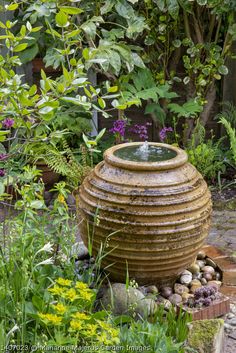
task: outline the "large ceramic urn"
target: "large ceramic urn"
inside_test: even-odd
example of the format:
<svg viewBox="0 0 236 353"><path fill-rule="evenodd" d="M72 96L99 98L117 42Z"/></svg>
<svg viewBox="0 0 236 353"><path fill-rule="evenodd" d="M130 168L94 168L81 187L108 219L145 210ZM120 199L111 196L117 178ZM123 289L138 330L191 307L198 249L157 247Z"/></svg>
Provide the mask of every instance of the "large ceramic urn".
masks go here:
<svg viewBox="0 0 236 353"><path fill-rule="evenodd" d="M180 273L191 265L202 246L209 230L212 204L209 190L206 183L194 166L189 163L186 152L174 146L158 143L143 144L138 142L118 145L108 149L104 154L104 160L96 166L80 187L79 196L80 230L83 241L91 246L94 256L98 253L102 247L105 255L102 261L102 267L108 270L110 279L119 282L125 281L127 273L140 284L157 284L172 283Z"/></svg>

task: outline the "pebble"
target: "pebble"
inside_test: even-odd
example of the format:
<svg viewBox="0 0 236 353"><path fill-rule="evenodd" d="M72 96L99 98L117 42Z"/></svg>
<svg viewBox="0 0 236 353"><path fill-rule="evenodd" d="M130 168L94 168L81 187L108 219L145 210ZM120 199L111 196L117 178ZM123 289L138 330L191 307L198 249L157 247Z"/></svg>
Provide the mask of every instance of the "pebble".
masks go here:
<svg viewBox="0 0 236 353"><path fill-rule="evenodd" d="M221 280L221 276L222 277L220 273L219 272L215 272L214 276L215 280Z"/></svg>
<svg viewBox="0 0 236 353"><path fill-rule="evenodd" d="M206 258L206 264L214 268L215 270L217 266L215 262L210 258Z"/></svg>
<svg viewBox="0 0 236 353"><path fill-rule="evenodd" d="M193 274L199 273L200 269L199 265L195 263L193 264L187 269Z"/></svg>
<svg viewBox="0 0 236 353"><path fill-rule="evenodd" d="M206 264L205 261L201 260L197 260L196 263L200 268L201 270L205 265Z"/></svg>
<svg viewBox="0 0 236 353"><path fill-rule="evenodd" d="M227 314L227 319L231 319L235 317L236 316L232 313L228 313L230 314Z"/></svg>
<svg viewBox="0 0 236 353"><path fill-rule="evenodd" d="M200 251L197 255L197 259L200 260L201 260L205 259L206 255L204 251Z"/></svg>
<svg viewBox="0 0 236 353"><path fill-rule="evenodd" d="M211 266L204 266L202 269L202 271L207 273L214 274L215 273L215 269Z"/></svg>
<svg viewBox="0 0 236 353"><path fill-rule="evenodd" d="M202 277L202 273L200 272L193 274L193 278L192 276L193 280L195 279L200 280Z"/></svg>
<svg viewBox="0 0 236 353"><path fill-rule="evenodd" d="M156 294L158 293L158 290L156 286L155 285L151 285L147 287L146 290L147 293Z"/></svg>
<svg viewBox="0 0 236 353"><path fill-rule="evenodd" d="M173 291L171 287L162 287L160 291L161 295L165 298L166 298L170 297L173 293Z"/></svg>
<svg viewBox="0 0 236 353"><path fill-rule="evenodd" d="M204 278L201 279L201 284L203 285L207 285L208 281L207 283L207 280Z"/></svg>
<svg viewBox="0 0 236 353"><path fill-rule="evenodd" d="M207 285L211 286L209 285L213 286L217 286L218 289L221 287L222 283L221 281L213 280L212 281L208 281Z"/></svg>
<svg viewBox="0 0 236 353"><path fill-rule="evenodd" d="M226 331L227 332L231 332L233 329L233 327L229 324L228 323L224 323L224 327Z"/></svg>
<svg viewBox="0 0 236 353"><path fill-rule="evenodd" d="M196 284L191 286L190 291L191 293L195 293L195 292L198 288L202 287L201 281L200 284Z"/></svg>
<svg viewBox="0 0 236 353"><path fill-rule="evenodd" d="M181 284L185 284L186 285L190 284L190 283L192 280L192 273L190 271L186 270L183 272L182 273L180 277L180 280Z"/></svg>
<svg viewBox="0 0 236 353"><path fill-rule="evenodd" d="M236 326L236 317L233 318L228 321L228 323L232 326Z"/></svg>
<svg viewBox="0 0 236 353"><path fill-rule="evenodd" d="M168 300L173 304L176 305L181 303L182 302L182 298L181 295L177 294L172 294L169 298Z"/></svg>
<svg viewBox="0 0 236 353"><path fill-rule="evenodd" d="M189 292L189 288L183 285L184 284L175 283L174 287L174 291L177 295L178 294L182 296L183 293L187 293Z"/></svg>
<svg viewBox="0 0 236 353"><path fill-rule="evenodd" d="M203 275L203 279L204 277L207 281L211 281L213 278L212 274L207 272L206 271Z"/></svg>

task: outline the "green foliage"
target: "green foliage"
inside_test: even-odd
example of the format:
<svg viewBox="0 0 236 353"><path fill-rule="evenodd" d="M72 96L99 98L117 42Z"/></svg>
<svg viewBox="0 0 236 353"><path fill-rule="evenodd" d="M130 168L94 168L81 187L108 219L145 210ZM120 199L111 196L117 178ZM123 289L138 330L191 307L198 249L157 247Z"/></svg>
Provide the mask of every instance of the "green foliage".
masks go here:
<svg viewBox="0 0 236 353"><path fill-rule="evenodd" d="M194 165L203 176L208 180L212 182L216 180L218 173L225 171L224 157L222 151L219 146L220 142L214 143L212 138L205 143L200 143L199 145L188 148L187 151L190 163Z"/></svg>
<svg viewBox="0 0 236 353"><path fill-rule="evenodd" d="M227 120L222 116L220 119L220 122L225 128L229 137L230 143L230 147L232 154L235 167L236 167L236 132L235 128L232 127L230 122Z"/></svg>
<svg viewBox="0 0 236 353"><path fill-rule="evenodd" d="M222 106L223 106L222 112L216 115L215 119L218 120L223 117L224 118L231 124L232 128L236 128L236 108L234 104L230 102L223 102Z"/></svg>

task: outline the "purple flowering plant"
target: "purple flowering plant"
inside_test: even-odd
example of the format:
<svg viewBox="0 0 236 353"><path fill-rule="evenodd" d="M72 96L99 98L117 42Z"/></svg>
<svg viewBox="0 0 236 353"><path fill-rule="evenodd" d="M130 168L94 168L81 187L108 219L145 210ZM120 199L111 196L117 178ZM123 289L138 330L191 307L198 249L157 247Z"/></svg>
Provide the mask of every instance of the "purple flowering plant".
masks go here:
<svg viewBox="0 0 236 353"><path fill-rule="evenodd" d="M167 137L167 133L169 132L173 132L173 128L171 127L163 127L160 132L159 135L161 143L162 142L164 142Z"/></svg>

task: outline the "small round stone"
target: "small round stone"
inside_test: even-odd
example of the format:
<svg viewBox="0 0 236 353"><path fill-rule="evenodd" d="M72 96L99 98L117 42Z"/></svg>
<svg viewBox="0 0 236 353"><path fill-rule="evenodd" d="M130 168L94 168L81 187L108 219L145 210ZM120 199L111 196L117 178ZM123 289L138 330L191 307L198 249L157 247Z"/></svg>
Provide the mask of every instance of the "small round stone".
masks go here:
<svg viewBox="0 0 236 353"><path fill-rule="evenodd" d="M206 265L208 265L214 268L215 270L217 266L216 264L212 259L207 257L206 260Z"/></svg>
<svg viewBox="0 0 236 353"><path fill-rule="evenodd" d="M192 277L192 273L188 270L184 270L181 274L181 276L184 275L191 275Z"/></svg>
<svg viewBox="0 0 236 353"><path fill-rule="evenodd" d="M192 275L182 275L180 278L180 280L181 284L188 285L189 285L192 280Z"/></svg>
<svg viewBox="0 0 236 353"><path fill-rule="evenodd" d="M201 284L200 280L196 279L193 279L190 284L190 286L195 285L197 285L201 286Z"/></svg>
<svg viewBox="0 0 236 353"><path fill-rule="evenodd" d="M199 280L198 283L196 281L195 283L191 285L190 291L191 293L195 293L196 290L202 286L201 282Z"/></svg>
<svg viewBox="0 0 236 353"><path fill-rule="evenodd" d="M182 302L182 298L181 295L177 294L173 294L169 297L169 300L172 304L176 305L181 303Z"/></svg>
<svg viewBox="0 0 236 353"><path fill-rule="evenodd" d="M195 263L194 263L187 269L193 274L199 273L200 269L199 265Z"/></svg>
<svg viewBox="0 0 236 353"><path fill-rule="evenodd" d="M151 285L147 287L146 290L147 293L156 294L158 293L158 290L156 286L155 285Z"/></svg>
<svg viewBox="0 0 236 353"><path fill-rule="evenodd" d="M202 269L203 272L208 272L206 273L214 274L215 273L215 269L211 266L204 266Z"/></svg>
<svg viewBox="0 0 236 353"><path fill-rule="evenodd" d="M202 277L202 273L200 272L193 274L193 278L192 276L193 280L195 279L200 280Z"/></svg>
<svg viewBox="0 0 236 353"><path fill-rule="evenodd" d="M205 259L206 255L204 251L200 251L197 255L197 259L200 260L201 260Z"/></svg>
<svg viewBox="0 0 236 353"><path fill-rule="evenodd" d="M201 260L197 260L196 263L200 268L201 270L205 265L206 264L205 261Z"/></svg>
<svg viewBox="0 0 236 353"><path fill-rule="evenodd" d="M211 273L206 272L203 274L203 279L204 277L207 281L211 281L213 277Z"/></svg>
<svg viewBox="0 0 236 353"><path fill-rule="evenodd" d="M214 279L219 281L219 279L220 281L222 277L220 273L219 272L215 272L214 277Z"/></svg>
<svg viewBox="0 0 236 353"><path fill-rule="evenodd" d="M200 280L202 285L207 285L208 282L207 281L205 278L203 278Z"/></svg>
<svg viewBox="0 0 236 353"><path fill-rule="evenodd" d="M187 292L187 293L189 292L189 288L182 284L176 283L175 283L174 287L174 291L177 295L178 294L182 296L182 294Z"/></svg>
<svg viewBox="0 0 236 353"><path fill-rule="evenodd" d="M162 287L160 291L161 295L165 298L169 298L173 293L173 291L171 287Z"/></svg>
<svg viewBox="0 0 236 353"><path fill-rule="evenodd" d="M207 285L216 286L217 286L218 289L221 287L222 283L221 281L213 280L212 281L208 281Z"/></svg>

